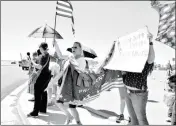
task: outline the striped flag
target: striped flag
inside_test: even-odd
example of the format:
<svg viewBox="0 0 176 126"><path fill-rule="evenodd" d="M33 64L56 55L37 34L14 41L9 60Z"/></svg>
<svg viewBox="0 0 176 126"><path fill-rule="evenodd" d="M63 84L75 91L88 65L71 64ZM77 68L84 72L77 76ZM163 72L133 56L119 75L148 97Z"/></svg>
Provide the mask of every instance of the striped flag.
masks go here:
<svg viewBox="0 0 176 126"><path fill-rule="evenodd" d="M70 18L71 18L72 22L72 30L74 36L75 34L74 23L73 8L73 7L70 1L64 0L66 1L59 0L61 1L57 1L56 10L56 14L59 16Z"/></svg>
<svg viewBox="0 0 176 126"><path fill-rule="evenodd" d="M102 68L112 59L110 58L114 55L115 43L117 42L114 42L107 56L101 66L102 70L100 73L96 73L90 69L88 67L86 70L82 70L75 64L71 63L71 65L67 60L68 64L64 68L65 73L62 78L62 82L58 99L66 103L78 105L85 104L92 101L99 97L102 92L110 89L123 87L124 86L122 78L122 72L117 70L111 70Z"/></svg>
<svg viewBox="0 0 176 126"><path fill-rule="evenodd" d="M156 1L151 1L151 5L159 14L159 23L157 36L156 40L169 46L175 49L176 49L175 38L176 37L175 34L175 2L171 3L164 4L160 4L159 2L155 0Z"/></svg>
<svg viewBox="0 0 176 126"><path fill-rule="evenodd" d="M65 78L62 84L61 83L59 99L60 100L66 103L78 105L87 103L98 98L103 91L106 91L113 88L118 88L123 86L122 74L121 71L111 70L104 69L100 74L97 74L92 71L93 72L85 72L85 73L80 71L79 68L72 64L70 64L66 69L66 71L64 77Z"/></svg>

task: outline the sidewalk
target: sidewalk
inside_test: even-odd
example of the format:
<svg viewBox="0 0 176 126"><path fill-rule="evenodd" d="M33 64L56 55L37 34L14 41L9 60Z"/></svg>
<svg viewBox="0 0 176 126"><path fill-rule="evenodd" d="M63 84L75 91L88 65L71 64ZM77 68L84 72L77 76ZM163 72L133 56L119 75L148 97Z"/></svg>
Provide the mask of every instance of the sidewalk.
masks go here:
<svg viewBox="0 0 176 126"><path fill-rule="evenodd" d="M32 111L33 107L33 102L29 102L28 99L30 99L33 97L32 95L27 93L27 89L25 89L19 99L19 102L20 108L23 113L23 115L21 115L29 121L25 123L29 125L60 125L64 124L66 117L63 112L62 112L55 106L49 106L46 114L43 114L39 113L39 117L37 118L27 117L26 115L30 112ZM83 124L86 125L93 125L91 124L100 125L124 125L124 122L120 123L116 123L115 120L109 119L107 118L108 116L111 117L109 114L100 112L88 107L83 108L79 107L78 106L79 115L80 113L80 118ZM73 120L72 124L76 124L75 120L74 122ZM127 121L126 122L127 124Z"/></svg>
<svg viewBox="0 0 176 126"><path fill-rule="evenodd" d="M100 97L86 105L85 104L85 108L80 108L79 106L78 110L80 115L81 122L82 120L83 125L93 125L91 124L98 125L126 125L128 121L122 121L121 123L117 123L115 122L115 118L119 112L119 102L120 102L118 89L112 89L111 91L107 91L102 93ZM154 80L155 76L159 76L157 72L155 72L151 78L150 76L148 81L149 87L149 94L147 106L147 117L150 125L171 125L165 121L167 114L167 109L163 102L164 88L163 90L164 85L164 78L161 77L163 80L155 79ZM39 114L39 118L26 117L27 114L32 111L33 107L33 102L29 102L28 99L32 98L33 96L27 93L27 89L25 89L19 98L19 102L18 102L20 110L23 114L20 115L24 117L22 117L25 123L25 124L32 125L60 125L64 124L66 118L64 114L56 107L54 106L48 107L47 114ZM127 108L125 106L125 113L124 111L125 119L128 119L129 114L128 116ZM71 124L76 124L74 120Z"/></svg>
<svg viewBox="0 0 176 126"><path fill-rule="evenodd" d="M18 101L22 91L26 88L27 84L27 82L25 83L19 87L17 88L4 98L1 102L1 125L19 125L23 124L23 122L20 118L18 110L19 110L18 107Z"/></svg>

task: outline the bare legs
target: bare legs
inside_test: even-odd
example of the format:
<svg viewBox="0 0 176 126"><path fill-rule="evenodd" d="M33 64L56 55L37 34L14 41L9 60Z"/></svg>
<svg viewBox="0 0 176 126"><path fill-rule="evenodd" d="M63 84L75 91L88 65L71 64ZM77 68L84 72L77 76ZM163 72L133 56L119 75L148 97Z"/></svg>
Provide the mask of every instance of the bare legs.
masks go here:
<svg viewBox="0 0 176 126"><path fill-rule="evenodd" d="M126 95L127 91L126 93L126 88L125 87L121 87L119 88L120 100L120 114L117 119L116 122L121 122L119 121L124 120L124 115L123 112L124 114L125 104L125 99Z"/></svg>
<svg viewBox="0 0 176 126"><path fill-rule="evenodd" d="M80 121L79 114L77 110L75 109L77 108L70 108L71 112L77 123L77 124L82 125Z"/></svg>
<svg viewBox="0 0 176 126"><path fill-rule="evenodd" d="M119 87L120 100L120 114L123 114L124 113L125 105L125 103L126 91L125 87L121 87L120 89Z"/></svg>
<svg viewBox="0 0 176 126"><path fill-rule="evenodd" d="M56 103L56 106L61 109L62 112L64 112L67 118L65 124L66 125L68 125L73 119L72 115L70 114L66 107L66 105L65 107L63 103Z"/></svg>
<svg viewBox="0 0 176 126"><path fill-rule="evenodd" d="M52 101L52 88L48 88L48 105L50 105Z"/></svg>
<svg viewBox="0 0 176 126"><path fill-rule="evenodd" d="M71 111L72 115L70 113L67 109L67 107L62 103L64 102L60 102L55 104L57 105L55 106L59 107L62 112L64 112L67 117L65 124L66 125L68 125L73 119L73 117L76 121L78 125L82 125L80 120L78 111L76 110L76 106L74 105L69 105L69 107Z"/></svg>

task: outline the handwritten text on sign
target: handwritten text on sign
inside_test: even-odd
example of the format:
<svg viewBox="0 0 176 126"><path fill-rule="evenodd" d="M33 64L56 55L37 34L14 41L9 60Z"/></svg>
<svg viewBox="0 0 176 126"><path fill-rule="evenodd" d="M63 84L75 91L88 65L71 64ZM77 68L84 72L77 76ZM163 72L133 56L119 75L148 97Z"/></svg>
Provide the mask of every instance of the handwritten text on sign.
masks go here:
<svg viewBox="0 0 176 126"><path fill-rule="evenodd" d="M147 59L149 51L149 41L147 37L147 28L142 28L144 29L139 29L139 30L126 36L120 37L117 41L115 45L115 47L114 54L109 62L104 68L115 70L129 71L132 72L142 72L143 69Z"/></svg>

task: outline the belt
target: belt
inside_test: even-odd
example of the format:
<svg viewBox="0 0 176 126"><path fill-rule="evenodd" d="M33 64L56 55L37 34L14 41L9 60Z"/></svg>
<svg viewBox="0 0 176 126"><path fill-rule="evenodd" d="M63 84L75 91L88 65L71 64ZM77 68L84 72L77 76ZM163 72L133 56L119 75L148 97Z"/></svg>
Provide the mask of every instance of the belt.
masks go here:
<svg viewBox="0 0 176 126"><path fill-rule="evenodd" d="M131 90L127 89L127 92L130 93L144 93L148 91L146 90Z"/></svg>

